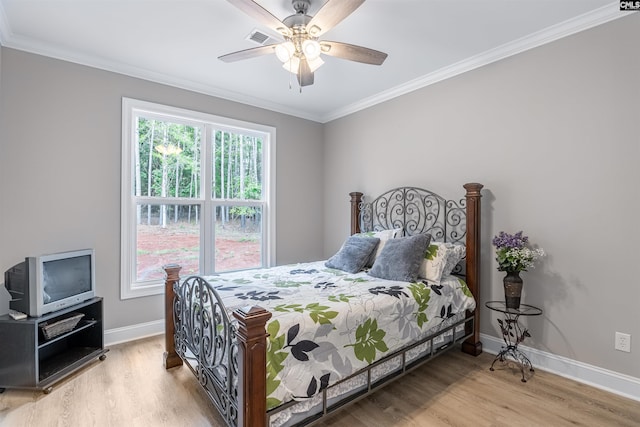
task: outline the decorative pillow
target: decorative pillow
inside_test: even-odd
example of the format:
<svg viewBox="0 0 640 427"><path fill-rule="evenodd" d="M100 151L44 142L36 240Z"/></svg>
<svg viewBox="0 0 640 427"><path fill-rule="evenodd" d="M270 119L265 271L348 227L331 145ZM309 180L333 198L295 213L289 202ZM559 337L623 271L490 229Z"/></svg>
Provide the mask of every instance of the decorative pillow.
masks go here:
<svg viewBox="0 0 640 427"><path fill-rule="evenodd" d="M397 228L393 229L381 230L376 231L366 232L355 234L355 236L361 236L376 237L380 239L380 243L378 245L376 250L372 253L370 258L367 262L365 266L367 267L371 267L381 252L387 241L401 235L402 228Z"/></svg>
<svg viewBox="0 0 640 427"><path fill-rule="evenodd" d="M443 276L450 275L458 263L465 257L466 253L466 246L462 244L454 243L446 243L447 248L449 249L447 258L445 266L443 270Z"/></svg>
<svg viewBox="0 0 640 427"><path fill-rule="evenodd" d="M376 259L369 273L371 276L389 280L409 282L414 282L418 275L420 265L431 238L431 234L420 234L412 236L397 238L388 240L380 254Z"/></svg>
<svg viewBox="0 0 640 427"><path fill-rule="evenodd" d="M351 273L356 273L361 271L379 243L380 239L375 237L359 236L349 236L339 251L325 262L325 266L345 271Z"/></svg>
<svg viewBox="0 0 640 427"><path fill-rule="evenodd" d="M437 284L439 283L443 275L450 274L453 269L465 254L465 247L462 245L455 245L450 243L440 242L431 242L425 253L419 269L419 277L426 279Z"/></svg>

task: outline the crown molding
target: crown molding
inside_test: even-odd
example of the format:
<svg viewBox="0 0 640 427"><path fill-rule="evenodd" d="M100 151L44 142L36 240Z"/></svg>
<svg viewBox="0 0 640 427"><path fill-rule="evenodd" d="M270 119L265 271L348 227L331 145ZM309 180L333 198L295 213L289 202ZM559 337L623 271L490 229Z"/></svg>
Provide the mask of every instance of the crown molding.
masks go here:
<svg viewBox="0 0 640 427"><path fill-rule="evenodd" d="M174 87L239 103L317 122L321 121L319 116L258 98L235 92L207 85L165 74L120 63L89 55L79 55L78 53L14 35L12 31L4 9L2 1L0 1L0 46L74 63L102 70L124 75Z"/></svg>
<svg viewBox="0 0 640 427"><path fill-rule="evenodd" d="M447 79L517 54L622 17L634 12L620 12L619 2L615 1L605 6L511 42L466 59L385 91L325 114L315 114L247 95L160 73L88 55L78 55L77 53L15 36L11 30L4 10L0 1L0 45L11 48L133 77L236 102L263 109L321 123L326 123Z"/></svg>
<svg viewBox="0 0 640 427"><path fill-rule="evenodd" d="M331 112L321 118L321 122L325 123L354 113L411 92L500 60L591 28L636 12L620 12L619 7L619 2L617 1L584 14L529 35L440 69L411 81Z"/></svg>
<svg viewBox="0 0 640 427"><path fill-rule="evenodd" d="M157 72L120 63L89 55L79 55L78 53L12 35L7 37L7 41L1 43L5 47L10 48L98 69L170 86L243 104L312 121L319 122L319 116L279 104L231 91ZM0 9L0 24L2 24L2 13Z"/></svg>
<svg viewBox="0 0 640 427"><path fill-rule="evenodd" d="M10 28L10 26L2 3L0 0L0 46L6 46L6 42L12 38L12 34Z"/></svg>

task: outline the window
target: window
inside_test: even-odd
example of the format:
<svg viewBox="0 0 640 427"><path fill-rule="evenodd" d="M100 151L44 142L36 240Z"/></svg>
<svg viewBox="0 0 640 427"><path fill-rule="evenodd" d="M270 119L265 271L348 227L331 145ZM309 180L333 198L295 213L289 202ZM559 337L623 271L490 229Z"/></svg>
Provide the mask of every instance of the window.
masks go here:
<svg viewBox="0 0 640 427"><path fill-rule="evenodd" d="M219 272L271 266L275 245L274 183L275 179L275 132L273 128L123 97L121 252L121 295L122 299L162 293L164 278L163 264L180 263L182 277L193 274L207 275Z"/></svg>

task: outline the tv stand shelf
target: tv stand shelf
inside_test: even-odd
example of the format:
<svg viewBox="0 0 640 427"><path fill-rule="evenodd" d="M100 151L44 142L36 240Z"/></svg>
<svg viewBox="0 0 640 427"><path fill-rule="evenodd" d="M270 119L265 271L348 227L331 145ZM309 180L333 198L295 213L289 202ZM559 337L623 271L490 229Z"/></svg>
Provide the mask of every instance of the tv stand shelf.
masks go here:
<svg viewBox="0 0 640 427"><path fill-rule="evenodd" d="M81 320L78 324L73 330L64 333L60 335L50 339L45 340L42 343L43 339L39 344L39 348L43 348L65 338L70 335L77 333L84 329L93 326L98 322L95 320L91 320L87 321Z"/></svg>
<svg viewBox="0 0 640 427"><path fill-rule="evenodd" d="M20 320L13 320L8 315L0 316L0 335L4 344L0 348L0 392L7 388L37 389L49 394L54 383L66 377L96 358L104 360L108 349L104 349L103 334L103 298L96 297L79 304L39 317L30 317ZM74 328L50 339L46 339L41 329L45 322L49 324L69 316L74 313L85 314Z"/></svg>

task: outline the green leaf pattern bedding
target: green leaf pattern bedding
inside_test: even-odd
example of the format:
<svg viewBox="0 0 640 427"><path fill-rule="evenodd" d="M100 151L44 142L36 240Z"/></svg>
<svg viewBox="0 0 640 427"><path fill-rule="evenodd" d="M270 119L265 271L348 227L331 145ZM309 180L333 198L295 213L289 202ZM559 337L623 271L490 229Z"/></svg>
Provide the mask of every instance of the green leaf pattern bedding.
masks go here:
<svg viewBox="0 0 640 427"><path fill-rule="evenodd" d="M438 284L422 281L411 283L376 279L363 272L352 274L324 267L324 261L310 263L280 266L264 270L227 273L205 278L220 295L229 313L239 307L258 305L272 312L273 316L267 324L268 339L267 356L267 405L269 409L291 400L302 400L310 398L329 386L365 367L369 364L427 335L429 330L459 312L475 309L475 302L465 282L460 278L448 276Z"/></svg>

